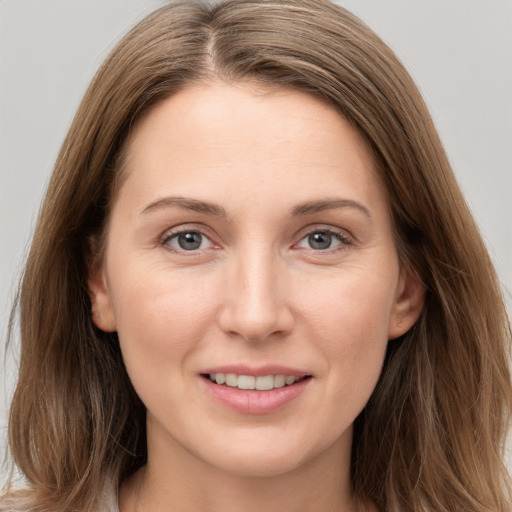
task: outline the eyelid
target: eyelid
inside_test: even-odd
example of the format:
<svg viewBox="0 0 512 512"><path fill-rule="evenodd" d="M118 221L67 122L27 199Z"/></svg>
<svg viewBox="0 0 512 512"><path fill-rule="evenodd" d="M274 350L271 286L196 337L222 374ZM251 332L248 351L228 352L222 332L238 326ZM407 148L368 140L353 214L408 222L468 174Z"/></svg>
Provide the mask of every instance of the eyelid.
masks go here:
<svg viewBox="0 0 512 512"><path fill-rule="evenodd" d="M335 236L340 239L342 246L347 247L345 246L353 245L356 241L355 237L347 230L330 225L320 224L317 224L308 226L300 231L296 238L297 241L293 244L292 248L296 248L299 243L307 237L315 233L327 233ZM317 253L326 253L333 252L340 249L333 249L319 250L311 248L310 251Z"/></svg>
<svg viewBox="0 0 512 512"><path fill-rule="evenodd" d="M176 253L190 255L197 254L209 249L211 248L204 249L199 249L191 251L182 250L172 247L167 243L170 239L182 233L191 232L197 232L208 239L213 246L212 248L219 248L220 245L215 241L210 229L202 224L192 223L190 224L180 224L171 228L166 229L158 238L158 244L165 247L169 250Z"/></svg>
<svg viewBox="0 0 512 512"><path fill-rule="evenodd" d="M191 223L189 224L180 224L165 230L157 239L158 245L165 246L169 250L181 254L186 254L190 255L197 254L212 248L216 249L221 248L221 244L215 240L217 237L208 226L200 223ZM307 250L306 248L297 248L298 243L311 234L321 232L333 235L339 238L343 247L353 245L357 240L349 231L332 225L320 224L314 224L301 229L298 234L293 238L297 241L292 244L292 248ZM168 240L175 236L187 232L197 232L204 236L210 241L213 246L206 249L200 249L189 251L181 250L174 248L169 248ZM320 250L312 248L308 250L315 253L326 253L333 252L340 249L332 249Z"/></svg>

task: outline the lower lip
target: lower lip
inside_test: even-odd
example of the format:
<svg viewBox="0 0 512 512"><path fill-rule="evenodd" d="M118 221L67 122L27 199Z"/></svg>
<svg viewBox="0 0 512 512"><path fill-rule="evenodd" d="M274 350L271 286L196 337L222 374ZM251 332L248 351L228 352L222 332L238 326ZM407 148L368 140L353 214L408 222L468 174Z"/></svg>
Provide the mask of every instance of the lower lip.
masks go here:
<svg viewBox="0 0 512 512"><path fill-rule="evenodd" d="M254 415L263 414L269 414L280 409L301 395L311 380L311 378L306 378L296 383L280 388L265 391L253 390L243 390L225 385L220 385L213 382L207 378L201 377L207 389L217 401L231 409L244 414Z"/></svg>

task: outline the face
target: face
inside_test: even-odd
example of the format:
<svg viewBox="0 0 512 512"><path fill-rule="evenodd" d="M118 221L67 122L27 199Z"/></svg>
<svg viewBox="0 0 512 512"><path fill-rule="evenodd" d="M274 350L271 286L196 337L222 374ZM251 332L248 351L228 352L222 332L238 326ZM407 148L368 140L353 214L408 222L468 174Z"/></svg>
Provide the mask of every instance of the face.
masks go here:
<svg viewBox="0 0 512 512"><path fill-rule="evenodd" d="M200 464L241 475L275 475L300 468L328 453L349 457L353 422L366 404L379 378L388 341L407 331L421 310L421 291L417 282L400 269L386 198L375 174L375 163L363 140L343 118L318 100L298 91L261 89L245 84L215 83L190 87L159 104L140 121L130 139L124 179L114 204L107 234L104 261L90 273L90 285L96 324L105 331L117 330L126 367L135 388L147 408L149 460L182 452Z"/></svg>

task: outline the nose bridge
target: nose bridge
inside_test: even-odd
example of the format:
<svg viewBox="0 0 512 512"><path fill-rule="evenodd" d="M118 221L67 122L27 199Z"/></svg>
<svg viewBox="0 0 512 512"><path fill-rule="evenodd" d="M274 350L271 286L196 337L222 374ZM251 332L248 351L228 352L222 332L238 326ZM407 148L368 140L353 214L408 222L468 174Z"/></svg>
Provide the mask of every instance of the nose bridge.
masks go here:
<svg viewBox="0 0 512 512"><path fill-rule="evenodd" d="M245 339L256 341L264 339L273 334L286 332L290 330L293 319L288 307L283 287L283 270L278 256L271 246L264 243L253 243L245 245L235 252L230 267L224 293L223 310L221 314L221 326L226 332L235 333Z"/></svg>

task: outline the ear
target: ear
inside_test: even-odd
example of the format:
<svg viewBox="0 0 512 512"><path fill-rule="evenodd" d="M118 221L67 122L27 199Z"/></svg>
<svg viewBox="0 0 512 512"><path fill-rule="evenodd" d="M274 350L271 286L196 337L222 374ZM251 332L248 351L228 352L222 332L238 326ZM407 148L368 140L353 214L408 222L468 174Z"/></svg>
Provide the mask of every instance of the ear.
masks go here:
<svg viewBox="0 0 512 512"><path fill-rule="evenodd" d="M116 331L116 321L111 298L109 293L107 280L102 259L98 255L97 247L99 243L94 239L89 240L90 249L89 254L90 254L88 268L88 284L89 294L92 306L92 319L95 325L100 329L106 332L112 332Z"/></svg>
<svg viewBox="0 0 512 512"><path fill-rule="evenodd" d="M394 339L399 337L406 333L414 324L418 318L423 308L425 288L418 275L409 269L402 268L397 289L397 293L394 306L390 318L388 339Z"/></svg>

